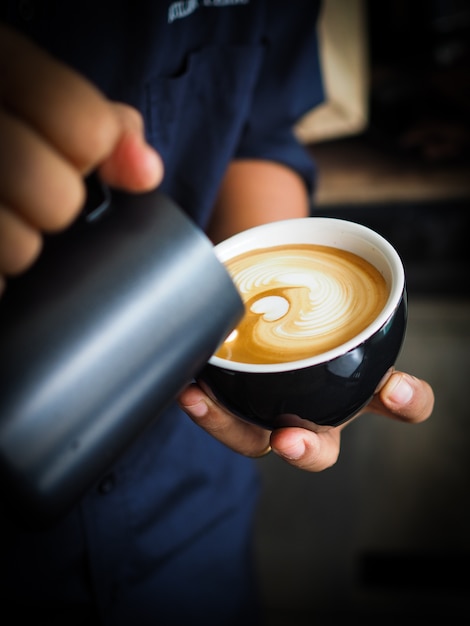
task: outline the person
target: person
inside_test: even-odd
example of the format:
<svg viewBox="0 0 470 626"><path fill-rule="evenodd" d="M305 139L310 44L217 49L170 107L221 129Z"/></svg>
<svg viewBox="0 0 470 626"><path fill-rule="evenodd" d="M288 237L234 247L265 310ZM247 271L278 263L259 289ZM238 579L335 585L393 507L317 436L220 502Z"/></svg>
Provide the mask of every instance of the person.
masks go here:
<svg viewBox="0 0 470 626"><path fill-rule="evenodd" d="M0 115L0 273L5 291L10 276L26 270L40 254L44 232L63 230L76 218L85 198L84 178L94 170L109 186L137 193L160 186L216 241L262 222L308 215L315 177L312 161L295 139L291 128L298 118L323 100L316 36L319 3L311 0L227 0L129 3L124 0L67 2L6 2L0 33L1 82ZM255 458L270 450L292 465L308 471L320 471L337 462L342 427L319 434L292 427L271 432L248 424L223 411L196 385L188 386L169 410L163 413L67 515L48 530L24 531L9 521L6 510L1 514L1 591L3 614L45 623L128 625L205 623L219 625L260 623L252 549L252 524L258 489ZM391 372L367 409L413 424L429 417L434 396L429 384L403 372Z"/></svg>

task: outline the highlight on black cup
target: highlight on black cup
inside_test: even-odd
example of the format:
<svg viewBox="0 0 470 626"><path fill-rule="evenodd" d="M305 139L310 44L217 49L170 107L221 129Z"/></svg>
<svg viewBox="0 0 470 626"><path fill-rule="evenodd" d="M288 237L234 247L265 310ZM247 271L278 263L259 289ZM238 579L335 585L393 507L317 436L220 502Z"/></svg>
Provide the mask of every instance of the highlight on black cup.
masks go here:
<svg viewBox="0 0 470 626"><path fill-rule="evenodd" d="M400 351L406 330L407 304L404 269L398 253L382 236L363 225L333 218L310 217L270 223L240 233L214 247L218 258L227 268L244 302L245 314L238 326L229 334L199 375L198 380L219 403L241 418L270 429L286 425L298 425L314 430L326 426L336 426L351 418L370 401L378 384L393 365Z"/></svg>

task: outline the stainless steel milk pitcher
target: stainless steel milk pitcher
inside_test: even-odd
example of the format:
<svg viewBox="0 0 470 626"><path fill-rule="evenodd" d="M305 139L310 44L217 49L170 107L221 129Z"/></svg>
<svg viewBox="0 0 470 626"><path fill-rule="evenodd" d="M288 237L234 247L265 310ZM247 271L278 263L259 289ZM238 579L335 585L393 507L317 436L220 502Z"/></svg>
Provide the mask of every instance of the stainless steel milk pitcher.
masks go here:
<svg viewBox="0 0 470 626"><path fill-rule="evenodd" d="M102 474L205 364L219 344L237 323L243 312L242 302L226 271L215 255L211 243L169 198L157 192L138 195L111 193L66 232L50 238L37 262L28 272L10 281L0 302L0 497L23 523L48 524L67 510Z"/></svg>

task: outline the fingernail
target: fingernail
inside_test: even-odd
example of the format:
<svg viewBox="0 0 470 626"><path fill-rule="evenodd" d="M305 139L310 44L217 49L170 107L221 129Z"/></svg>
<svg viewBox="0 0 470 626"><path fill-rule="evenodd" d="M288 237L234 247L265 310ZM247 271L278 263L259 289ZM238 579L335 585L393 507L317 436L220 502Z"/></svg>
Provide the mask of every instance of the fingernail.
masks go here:
<svg viewBox="0 0 470 626"><path fill-rule="evenodd" d="M405 377L399 376L396 385L392 389L388 395L389 400L393 403L399 405L404 405L408 404L411 400L413 395L413 388Z"/></svg>
<svg viewBox="0 0 470 626"><path fill-rule="evenodd" d="M192 405L184 405L184 409L188 412L194 417L199 418L204 417L208 412L208 407L206 403L202 400Z"/></svg>
<svg viewBox="0 0 470 626"><path fill-rule="evenodd" d="M293 444L288 450L282 450L282 454L278 453L283 457L290 460L297 460L301 458L305 453L306 448L305 443L302 439ZM273 451L277 451L273 449Z"/></svg>

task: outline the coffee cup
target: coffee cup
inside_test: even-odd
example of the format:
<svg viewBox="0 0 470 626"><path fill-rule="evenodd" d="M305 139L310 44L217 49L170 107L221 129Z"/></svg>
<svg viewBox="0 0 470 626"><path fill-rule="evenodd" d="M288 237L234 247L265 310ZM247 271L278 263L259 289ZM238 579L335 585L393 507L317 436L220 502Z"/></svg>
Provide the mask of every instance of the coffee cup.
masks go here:
<svg viewBox="0 0 470 626"><path fill-rule="evenodd" d="M198 381L215 400L240 418L269 429L292 425L314 430L338 426L356 415L370 400L380 382L394 364L402 346L406 328L407 300L404 269L399 255L390 243L379 234L358 223L332 218L311 217L276 222L256 227L233 236L215 247L215 253L228 270L245 304L244 318L211 358L198 376Z"/></svg>

